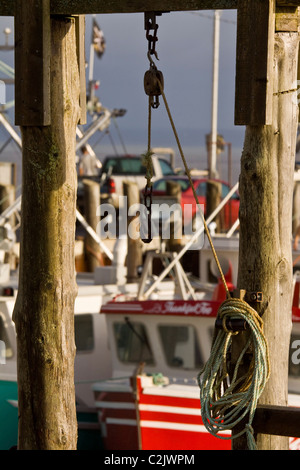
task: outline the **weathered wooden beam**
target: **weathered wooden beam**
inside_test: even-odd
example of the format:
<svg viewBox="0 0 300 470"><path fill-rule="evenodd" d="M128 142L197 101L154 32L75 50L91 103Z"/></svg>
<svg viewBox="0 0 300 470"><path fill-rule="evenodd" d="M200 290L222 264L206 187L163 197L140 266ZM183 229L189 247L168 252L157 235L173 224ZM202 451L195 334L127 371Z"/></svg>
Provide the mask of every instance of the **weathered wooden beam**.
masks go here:
<svg viewBox="0 0 300 470"><path fill-rule="evenodd" d="M298 32L275 32L273 87L273 123L268 126L247 126L240 167L240 206L239 263L237 288L252 292L263 292L263 301L255 307L259 314L263 315L264 333L268 343L270 366L270 377L259 400L259 404L266 405L286 406L288 402L288 368L291 321L290 305L292 301L293 283L292 284L291 232L294 167L296 143L298 110L296 100L295 84L297 80L297 60L299 41ZM271 436L259 433L257 439L257 449L271 450L288 450L288 439Z"/></svg>
<svg viewBox="0 0 300 470"><path fill-rule="evenodd" d="M297 7L287 6L289 7L277 7L276 9L275 32L297 32L299 28L299 12Z"/></svg>
<svg viewBox="0 0 300 470"><path fill-rule="evenodd" d="M107 0L72 0L68 1L62 0L51 0L51 15L65 15L107 13L135 13L149 11L185 11L200 10L231 9L237 9L238 0L173 0L165 0L163 3L159 0L147 1L149 0ZM0 16L14 16L16 9L16 0L1 0L0 9ZM300 0L277 0L276 4L279 6L300 6Z"/></svg>
<svg viewBox="0 0 300 470"><path fill-rule="evenodd" d="M300 0L277 0L276 3L279 6L300 6Z"/></svg>
<svg viewBox="0 0 300 470"><path fill-rule="evenodd" d="M14 321L16 326L18 346L18 399L19 421L18 446L19 450L75 450L77 442L77 429L74 382L75 343L74 338L74 301L77 294L74 261L76 190L75 156L76 130L80 114L79 103L79 75L76 52L75 18L51 18L51 125L38 127L25 126L21 128L23 148L22 185L22 215L19 289L14 311ZM35 273L28 276L28 269ZM31 75L31 69L23 72ZM22 2L29 4L28 0Z"/></svg>
<svg viewBox="0 0 300 470"><path fill-rule="evenodd" d="M235 112L235 125L269 125L272 121L272 108L273 86L272 82L274 47L275 17L275 0L266 0L255 2L252 0L238 0L237 29L236 85Z"/></svg>
<svg viewBox="0 0 300 470"><path fill-rule="evenodd" d="M65 15L107 13L135 13L149 11L180 11L226 9L235 9L237 6L237 0L164 0L163 2L159 0L73 0L67 1L63 0L51 0L51 15ZM14 16L16 9L16 0L1 0L0 7L0 16Z"/></svg>
<svg viewBox="0 0 300 470"><path fill-rule="evenodd" d="M259 405L256 410L253 422L253 427L256 433L272 435L294 437L300 438L300 408L295 407L291 407L267 405Z"/></svg>
<svg viewBox="0 0 300 470"><path fill-rule="evenodd" d="M50 40L51 36L50 21L50 0L16 0L17 9L15 17L15 121L16 125L25 126L45 126L49 125L51 120L50 115Z"/></svg>
<svg viewBox="0 0 300 470"><path fill-rule="evenodd" d="M255 440L256 440L258 434L296 438L300 438L300 408L286 406L264 405L258 405L256 409L252 424L254 432ZM244 450L248 448L246 434L242 434L239 438L233 440L234 446L234 450ZM245 429L249 419L247 414L241 421L236 424L232 431L232 435L237 435Z"/></svg>

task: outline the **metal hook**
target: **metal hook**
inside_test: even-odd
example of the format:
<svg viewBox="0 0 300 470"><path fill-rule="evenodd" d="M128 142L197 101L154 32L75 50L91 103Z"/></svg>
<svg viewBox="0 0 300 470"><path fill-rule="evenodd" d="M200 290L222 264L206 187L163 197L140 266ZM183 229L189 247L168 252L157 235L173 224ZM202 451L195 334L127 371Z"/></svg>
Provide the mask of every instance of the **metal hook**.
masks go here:
<svg viewBox="0 0 300 470"><path fill-rule="evenodd" d="M156 65L151 56L151 52L149 50L147 53L147 56L151 66L152 67L156 69L157 68ZM158 61L159 59L157 53L157 51L154 51L153 53L155 56Z"/></svg>

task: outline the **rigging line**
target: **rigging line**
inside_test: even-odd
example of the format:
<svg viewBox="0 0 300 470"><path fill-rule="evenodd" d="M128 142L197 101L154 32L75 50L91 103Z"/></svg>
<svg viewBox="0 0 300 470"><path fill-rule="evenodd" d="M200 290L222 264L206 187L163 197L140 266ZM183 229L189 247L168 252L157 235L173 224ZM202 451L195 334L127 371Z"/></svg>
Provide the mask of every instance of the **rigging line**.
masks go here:
<svg viewBox="0 0 300 470"><path fill-rule="evenodd" d="M207 19L214 20L214 16L197 12L189 12L189 14L196 15ZM237 22L233 20L229 20L222 18L220 18L220 21L224 23L235 25L237 25Z"/></svg>
<svg viewBox="0 0 300 470"><path fill-rule="evenodd" d="M201 216L204 226L213 254L215 260L223 283L226 291L227 298L231 298L231 297L219 260L212 241L208 227L201 209L199 201L190 173L180 142L174 123L167 100L164 91L163 87L159 79L157 79L161 94L162 95L167 112L174 134L178 147L185 169L195 199L200 212Z"/></svg>
<svg viewBox="0 0 300 470"><path fill-rule="evenodd" d="M113 115L113 121L118 134L119 140L120 138L121 145L123 148L124 153L127 154L128 154L124 141L122 136L118 125L117 122L116 118Z"/></svg>
<svg viewBox="0 0 300 470"><path fill-rule="evenodd" d="M6 64L2 61L0 59L0 70L11 78L13 78L15 77L15 73L14 69Z"/></svg>
<svg viewBox="0 0 300 470"><path fill-rule="evenodd" d="M112 136L110 131L108 129L107 133L109 137L111 144L114 150L116 156L119 156L119 154L117 150L117 148L115 144Z"/></svg>

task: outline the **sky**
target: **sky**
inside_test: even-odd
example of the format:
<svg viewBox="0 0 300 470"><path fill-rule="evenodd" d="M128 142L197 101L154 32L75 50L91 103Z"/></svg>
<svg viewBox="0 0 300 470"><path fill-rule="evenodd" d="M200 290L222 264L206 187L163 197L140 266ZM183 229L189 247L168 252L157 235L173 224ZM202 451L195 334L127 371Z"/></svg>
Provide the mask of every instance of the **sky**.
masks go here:
<svg viewBox="0 0 300 470"><path fill-rule="evenodd" d="M157 17L158 29L158 41L156 45L159 60L155 63L164 76L165 93L183 149L187 151L187 158L194 159L201 153L201 158L205 160L205 135L210 132L211 121L212 72L213 50L213 11L197 12L170 12ZM97 94L103 106L110 109L119 108L126 109L125 116L117 119L117 128L111 127L111 138L120 153L125 146L128 152L145 151L147 147L148 98L145 94L143 82L145 73L149 68L149 62L147 57L148 45L144 28L144 14L108 14L97 15L96 19L104 34L106 42L106 50L101 59L95 57L94 78L101 82ZM231 142L238 155L243 144L244 127L234 126L235 69L236 46L236 12L224 10L221 12L220 31L219 94L218 119L218 131L226 141ZM162 99L160 99L160 107L152 112L152 145L173 147L178 154L176 144ZM89 60L92 16L86 16L86 59ZM105 135L98 146L100 158L107 152L112 153L111 140ZM4 42L3 29L8 26L13 30L13 18L2 18L0 20L0 43ZM13 66L13 54L1 52L0 58ZM13 87L9 86L7 92L9 100L13 95ZM95 135L95 144L102 138Z"/></svg>

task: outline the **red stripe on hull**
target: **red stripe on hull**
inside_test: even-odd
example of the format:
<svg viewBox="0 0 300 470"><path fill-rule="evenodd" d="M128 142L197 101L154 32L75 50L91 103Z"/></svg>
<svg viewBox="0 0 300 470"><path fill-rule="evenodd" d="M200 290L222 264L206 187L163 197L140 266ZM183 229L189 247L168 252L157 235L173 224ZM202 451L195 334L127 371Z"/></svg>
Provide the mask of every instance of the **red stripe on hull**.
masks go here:
<svg viewBox="0 0 300 470"><path fill-rule="evenodd" d="M231 440L223 440L213 437L208 433L199 433L195 432L148 428L142 428L142 446L143 450L231 450Z"/></svg>

